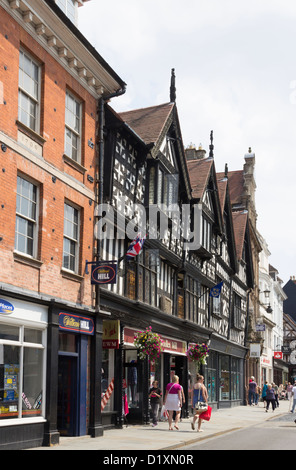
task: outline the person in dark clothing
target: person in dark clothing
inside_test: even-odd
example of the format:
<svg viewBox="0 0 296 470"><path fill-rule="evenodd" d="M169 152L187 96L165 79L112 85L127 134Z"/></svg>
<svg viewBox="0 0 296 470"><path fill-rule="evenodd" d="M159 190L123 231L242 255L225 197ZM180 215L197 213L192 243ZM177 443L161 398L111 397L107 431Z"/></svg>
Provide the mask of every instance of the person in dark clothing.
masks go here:
<svg viewBox="0 0 296 470"><path fill-rule="evenodd" d="M152 421L152 426L156 426L158 423L158 415L160 403L160 398L161 400L162 393L159 387L158 388L158 383L157 381L153 381L152 386L149 391L149 395L151 407Z"/></svg>
<svg viewBox="0 0 296 470"><path fill-rule="evenodd" d="M266 410L264 411L268 412L270 403L272 404L272 410L274 411L276 407L275 398L275 394L274 389L273 389L271 384L268 384L268 386L266 392L266 401L267 403Z"/></svg>
<svg viewBox="0 0 296 470"><path fill-rule="evenodd" d="M251 377L251 379L249 383L249 391L248 395L249 401L249 405L255 405L256 397L256 392L257 384L255 381L254 377Z"/></svg>

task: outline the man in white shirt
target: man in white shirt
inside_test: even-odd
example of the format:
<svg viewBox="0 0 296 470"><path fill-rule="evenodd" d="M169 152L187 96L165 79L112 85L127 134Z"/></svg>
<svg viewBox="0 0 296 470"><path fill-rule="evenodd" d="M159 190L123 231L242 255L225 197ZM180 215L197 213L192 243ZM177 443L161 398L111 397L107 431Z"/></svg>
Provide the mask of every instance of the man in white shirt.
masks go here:
<svg viewBox="0 0 296 470"><path fill-rule="evenodd" d="M294 409L296 405L296 381L293 386L293 387L292 391L293 403L291 411L293 414L294 410Z"/></svg>

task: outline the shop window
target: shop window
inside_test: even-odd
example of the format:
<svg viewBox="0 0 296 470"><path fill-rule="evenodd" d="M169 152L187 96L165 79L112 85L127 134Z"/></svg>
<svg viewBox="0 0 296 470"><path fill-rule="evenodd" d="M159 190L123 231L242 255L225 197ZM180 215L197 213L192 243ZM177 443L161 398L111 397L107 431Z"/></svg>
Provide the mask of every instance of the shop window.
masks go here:
<svg viewBox="0 0 296 470"><path fill-rule="evenodd" d="M230 379L229 360L229 356L220 356L220 365L219 369L220 373L220 394L219 399L222 401L226 400L230 400Z"/></svg>
<svg viewBox="0 0 296 470"><path fill-rule="evenodd" d="M44 339L43 330L33 329L26 329L22 326L18 327L12 326L8 324L1 324L0 345L0 421L15 418L25 418L40 417L44 415L43 404L43 398L45 387L44 358ZM40 334L43 341L40 341ZM31 341L36 339L36 343Z"/></svg>
<svg viewBox="0 0 296 470"><path fill-rule="evenodd" d="M102 368L101 373L102 371L101 382L101 397L104 396L111 382L114 377L114 350L102 349ZM105 412L114 410L114 391L110 397L104 409Z"/></svg>

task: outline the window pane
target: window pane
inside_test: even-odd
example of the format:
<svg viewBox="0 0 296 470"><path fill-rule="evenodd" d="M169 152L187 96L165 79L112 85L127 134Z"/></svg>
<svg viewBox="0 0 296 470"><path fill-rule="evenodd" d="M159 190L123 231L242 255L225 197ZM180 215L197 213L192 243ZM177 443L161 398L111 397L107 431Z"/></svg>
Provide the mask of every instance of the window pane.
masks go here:
<svg viewBox="0 0 296 470"><path fill-rule="evenodd" d="M24 359L23 380L22 403L22 417L25 418L41 415L42 395L43 393L42 387L43 373L43 349L28 348L24 347Z"/></svg>
<svg viewBox="0 0 296 470"><path fill-rule="evenodd" d="M19 341L19 328L14 326L0 324L0 339L8 340Z"/></svg>
<svg viewBox="0 0 296 470"><path fill-rule="evenodd" d="M20 348L14 346L2 345L0 343L0 420L5 419L18 418L18 409L19 387L19 374L20 352Z"/></svg>
<svg viewBox="0 0 296 470"><path fill-rule="evenodd" d="M27 342L39 344L42 344L42 331L33 329L25 328L24 333L24 341Z"/></svg>

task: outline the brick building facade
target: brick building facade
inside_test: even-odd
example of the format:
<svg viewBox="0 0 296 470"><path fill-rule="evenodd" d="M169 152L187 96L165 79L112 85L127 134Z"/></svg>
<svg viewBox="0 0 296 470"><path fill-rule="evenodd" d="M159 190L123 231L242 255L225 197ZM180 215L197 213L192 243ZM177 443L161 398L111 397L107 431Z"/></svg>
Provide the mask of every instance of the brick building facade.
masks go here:
<svg viewBox="0 0 296 470"><path fill-rule="evenodd" d="M91 360L91 352L96 351L101 340L100 321L95 313L94 294L89 277L85 272L85 262L94 258L94 213L98 167L97 137L98 127L98 101L124 87L123 82L88 42L54 1L14 1L0 0L0 157L1 165L0 268L1 272L0 285L1 309L0 316L0 448L28 447L58 442L60 433L65 433L72 426L73 435L100 434L100 411L92 398L97 386L99 363ZM66 411L67 387L63 380L66 375L71 380L79 398L71 406L71 415ZM71 3L77 7L83 5L81 1Z"/></svg>

